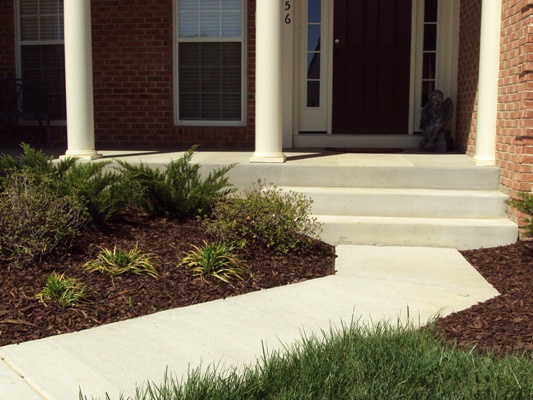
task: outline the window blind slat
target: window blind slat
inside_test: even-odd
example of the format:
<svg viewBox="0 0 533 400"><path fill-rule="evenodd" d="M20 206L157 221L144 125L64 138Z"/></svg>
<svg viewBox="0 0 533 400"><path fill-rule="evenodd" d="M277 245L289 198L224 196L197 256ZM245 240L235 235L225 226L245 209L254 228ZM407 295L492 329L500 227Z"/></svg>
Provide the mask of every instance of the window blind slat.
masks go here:
<svg viewBox="0 0 533 400"><path fill-rule="evenodd" d="M184 38L199 37L240 37L241 33L242 16L241 5L241 0L179 0L179 35Z"/></svg>
<svg viewBox="0 0 533 400"><path fill-rule="evenodd" d="M21 0L20 2L19 0L20 7L20 11L21 15L28 15L28 14L32 15L36 14L39 6L39 0Z"/></svg>
<svg viewBox="0 0 533 400"><path fill-rule="evenodd" d="M20 21L21 33L21 40L39 40L39 22L37 17L32 17L26 16L28 17L22 17Z"/></svg>
<svg viewBox="0 0 533 400"><path fill-rule="evenodd" d="M179 105L180 119L185 120L240 120L242 113L241 107L242 89L241 43L224 42L220 43L194 43L188 42L179 44L178 58L179 68Z"/></svg>

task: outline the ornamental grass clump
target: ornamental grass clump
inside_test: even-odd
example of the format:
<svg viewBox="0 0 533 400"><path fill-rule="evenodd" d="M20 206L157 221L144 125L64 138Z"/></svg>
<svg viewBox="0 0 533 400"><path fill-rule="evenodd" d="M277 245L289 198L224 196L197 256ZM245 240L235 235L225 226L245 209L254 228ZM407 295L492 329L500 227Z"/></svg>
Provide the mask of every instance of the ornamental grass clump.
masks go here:
<svg viewBox="0 0 533 400"><path fill-rule="evenodd" d="M93 272L97 271L103 273L114 276L120 275L126 273L131 273L139 275L144 274L148 275L154 278L158 278L157 268L152 262L150 258L150 254L145 254L140 251L137 245L132 250L126 250L115 246L112 250L100 247L100 251L95 259L84 264L84 268L89 271Z"/></svg>
<svg viewBox="0 0 533 400"><path fill-rule="evenodd" d="M164 217L172 219L185 219L209 213L214 203L218 201L234 191L228 181L227 172L235 165L231 165L214 170L203 178L200 173L200 165L190 163L197 146L193 146L181 158L171 161L163 171L150 168L147 164L133 165L119 160L120 171L137 193L134 199L137 207L153 217Z"/></svg>
<svg viewBox="0 0 533 400"><path fill-rule="evenodd" d="M259 180L256 184L243 192L242 196L234 196L224 201L219 202L213 210L211 219L204 219L208 232L213 235L219 240L238 245L258 245L272 250L276 253L282 255L297 252L305 252L319 236L323 228L316 218L311 217L311 210L312 200L301 193L291 191L285 192L273 185L266 185L264 181Z"/></svg>
<svg viewBox="0 0 533 400"><path fill-rule="evenodd" d="M187 253L180 264L191 269L196 276L205 281L207 276L211 276L227 283L234 281L241 281L246 277L252 275L248 267L234 252L234 247L230 246L225 243L208 243L204 241L204 247L191 246L195 249Z"/></svg>
<svg viewBox="0 0 533 400"><path fill-rule="evenodd" d="M44 287L41 292L35 296L45 305L50 302L58 303L63 309L74 307L86 302L90 301L91 295L91 291L87 285L74 278L67 277L54 271L48 277Z"/></svg>

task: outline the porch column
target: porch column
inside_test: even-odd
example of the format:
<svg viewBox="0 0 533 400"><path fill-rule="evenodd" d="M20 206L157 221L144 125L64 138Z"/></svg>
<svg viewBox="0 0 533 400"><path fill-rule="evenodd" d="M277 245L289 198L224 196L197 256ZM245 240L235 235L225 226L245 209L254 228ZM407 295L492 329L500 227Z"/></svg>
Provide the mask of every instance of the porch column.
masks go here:
<svg viewBox="0 0 533 400"><path fill-rule="evenodd" d="M256 5L256 76L255 143L255 152L249 161L253 162L284 162L286 158L282 150L282 22L283 0L257 0Z"/></svg>
<svg viewBox="0 0 533 400"><path fill-rule="evenodd" d="M501 0L482 0L482 6L480 48L479 76L478 87L478 104L476 138L476 149L474 158L474 162L480 166L491 166L495 165L495 153L497 118L498 92L500 49L501 9Z"/></svg>
<svg viewBox="0 0 533 400"><path fill-rule="evenodd" d="M66 156L73 156L81 159L90 160L101 157L95 150L93 95L92 54L91 17L90 0L69 0L64 2L64 31L65 65L67 124L67 147Z"/></svg>

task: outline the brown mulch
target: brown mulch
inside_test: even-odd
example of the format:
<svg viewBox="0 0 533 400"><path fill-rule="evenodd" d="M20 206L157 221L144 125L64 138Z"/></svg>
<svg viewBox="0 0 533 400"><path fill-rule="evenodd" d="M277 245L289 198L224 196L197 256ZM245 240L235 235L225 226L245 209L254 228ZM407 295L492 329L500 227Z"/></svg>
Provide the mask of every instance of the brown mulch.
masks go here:
<svg viewBox="0 0 533 400"><path fill-rule="evenodd" d="M483 277L499 291L500 295L483 303L478 304L468 309L451 315L438 321L437 326L438 330L450 341L456 342L460 347L470 347L474 345L481 350L487 350L502 354L516 351L521 352L533 350L533 241L527 240L510 245L486 249L463 251L463 255L478 271Z"/></svg>
<svg viewBox="0 0 533 400"><path fill-rule="evenodd" d="M169 309L237 295L253 291L297 282L333 274L335 258L333 246L317 241L306 255L277 256L271 252L255 247L240 253L255 275L241 283L227 284L212 278L205 282L193 275L190 270L178 266L183 255L192 249L192 245L200 246L209 238L202 224L194 220L180 222L163 219L151 219L143 215L127 214L112 223L103 231L87 230L79 242L68 254L44 260L38 265L22 268L0 264L3 273L0 283L0 346L76 331ZM488 249L464 251L463 255L502 295L437 321L437 331L447 339L465 347L476 346L480 349L492 349L500 354L516 350L533 351L533 288L532 271L533 241L520 241L513 245ZM81 266L98 253L98 247L132 249L137 245L142 252L151 254L158 268L159 279L137 275L123 275L114 277L85 271ZM35 298L52 270L79 279L92 289L94 301L76 308L64 309L53 303L45 305Z"/></svg>
<svg viewBox="0 0 533 400"><path fill-rule="evenodd" d="M46 260L35 266L23 268L0 265L3 271L0 286L0 346L22 342L89 328L104 324L141 316L163 310L190 305L324 276L334 273L335 254L333 246L317 241L305 255L278 256L269 251L258 248L240 252L240 256L249 266L254 276L240 283L227 284L214 278L204 281L194 276L188 268L178 266L184 254L193 249L191 245L202 246L208 236L203 225L195 220L180 222L163 219L153 219L140 215L128 214L109 225L104 232L87 230L76 247L63 257ZM115 245L119 248L130 250L137 246L144 253L150 253L158 269L159 279L143 275L122 275L113 277L97 272L88 272L81 267L87 260L94 259L99 250L97 246L113 249ZM53 271L79 279L93 290L94 301L77 308L63 309L55 303L45 305L36 299L36 294L41 291L48 276Z"/></svg>

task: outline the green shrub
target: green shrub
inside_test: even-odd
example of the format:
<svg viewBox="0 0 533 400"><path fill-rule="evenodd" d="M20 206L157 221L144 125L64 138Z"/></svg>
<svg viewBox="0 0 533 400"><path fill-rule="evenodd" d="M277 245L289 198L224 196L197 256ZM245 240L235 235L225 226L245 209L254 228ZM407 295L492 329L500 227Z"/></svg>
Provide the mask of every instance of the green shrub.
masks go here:
<svg viewBox="0 0 533 400"><path fill-rule="evenodd" d="M113 250L104 248L100 248L100 252L95 260L91 260L84 264L84 268L92 272L97 271L115 276L125 273L142 274L146 274L158 279L157 269L150 259L150 254L143 254L137 246L133 249L128 251L115 246Z"/></svg>
<svg viewBox="0 0 533 400"><path fill-rule="evenodd" d="M79 236L87 221L87 215L81 203L75 197L58 194L57 182L48 175L36 176L27 171L18 171L10 174L4 181L4 191L0 193L0 254L2 258L17 264L23 264L38 260L48 254L69 248L75 238Z"/></svg>
<svg viewBox="0 0 533 400"><path fill-rule="evenodd" d="M77 163L72 165L67 169L59 173L63 194L77 196L84 205L89 213L92 224L98 227L103 225L119 212L126 208L135 192L134 187L121 175L113 171L105 171L104 169L110 162L106 162Z"/></svg>
<svg viewBox="0 0 533 400"><path fill-rule="evenodd" d="M8 178L10 174L22 171L27 171L32 174L34 181L39 185L41 180L57 182L60 195L75 196L83 203L89 214L91 223L96 226L100 226L104 224L118 212L125 208L132 196L133 187L114 171L103 171L110 162L79 163L76 158L70 157L53 162L53 157L46 156L42 151L37 151L26 144L22 144L23 154L17 158L6 156L0 157L0 176L4 178L3 182Z"/></svg>
<svg viewBox="0 0 533 400"><path fill-rule="evenodd" d="M227 283L234 280L242 280L247 276L251 276L248 266L234 253L234 248L224 243L208 243L204 241L204 245L202 248L192 245L194 249L188 253L182 260L181 265L191 268L193 272L204 281L206 276L211 276L221 280Z"/></svg>
<svg viewBox="0 0 533 400"><path fill-rule="evenodd" d="M196 164L191 164L191 160L195 150L196 146L186 152L180 159L171 161L163 172L152 168L143 163L138 166L119 161L121 171L129 182L131 187L139 188L139 194L136 198L137 205L151 216L158 217L165 217L173 219L185 219L207 213L211 210L214 203L234 191L230 186L226 173L234 166L231 165L217 169L203 179L199 171L200 167Z"/></svg>
<svg viewBox="0 0 533 400"><path fill-rule="evenodd" d="M312 200L300 193L292 192L282 193L282 190L273 185L266 185L261 180L245 191L242 197L235 196L217 204L210 219L204 219L208 231L218 239L229 243L240 244L257 244L270 249L279 254L287 254L291 252L305 251L322 231L321 225L316 219L310 216Z"/></svg>
<svg viewBox="0 0 533 400"><path fill-rule="evenodd" d="M17 158L3 154L0 158L0 171L4 172L9 171L19 171L23 169L32 170L30 171L45 173L51 173L53 170L52 157L47 156L41 151L37 151L27 144L23 143L20 145L24 153Z"/></svg>
<svg viewBox="0 0 533 400"><path fill-rule="evenodd" d="M64 277L64 273L60 275L54 271L48 278L43 289L36 297L45 304L48 302L54 302L58 304L63 308L75 307L80 304L88 301L91 295L88 286L73 278Z"/></svg>
<svg viewBox="0 0 533 400"><path fill-rule="evenodd" d="M15 172L26 171L31 173L36 178L42 176L59 178L76 162L76 158L68 158L62 159L56 163L53 162L53 157L45 155L41 150L37 151L27 144L22 143L23 154L16 158L9 155L0 155L0 178L4 178ZM3 183L5 179L1 179L0 184L3 188Z"/></svg>
<svg viewBox="0 0 533 400"><path fill-rule="evenodd" d="M525 230L529 235L533 235L533 218L531 218L533 215L533 194L529 193L519 192L519 199L512 199L507 201L507 205L508 204L514 207L521 212L530 216L530 217L525 217L524 220L526 223Z"/></svg>

